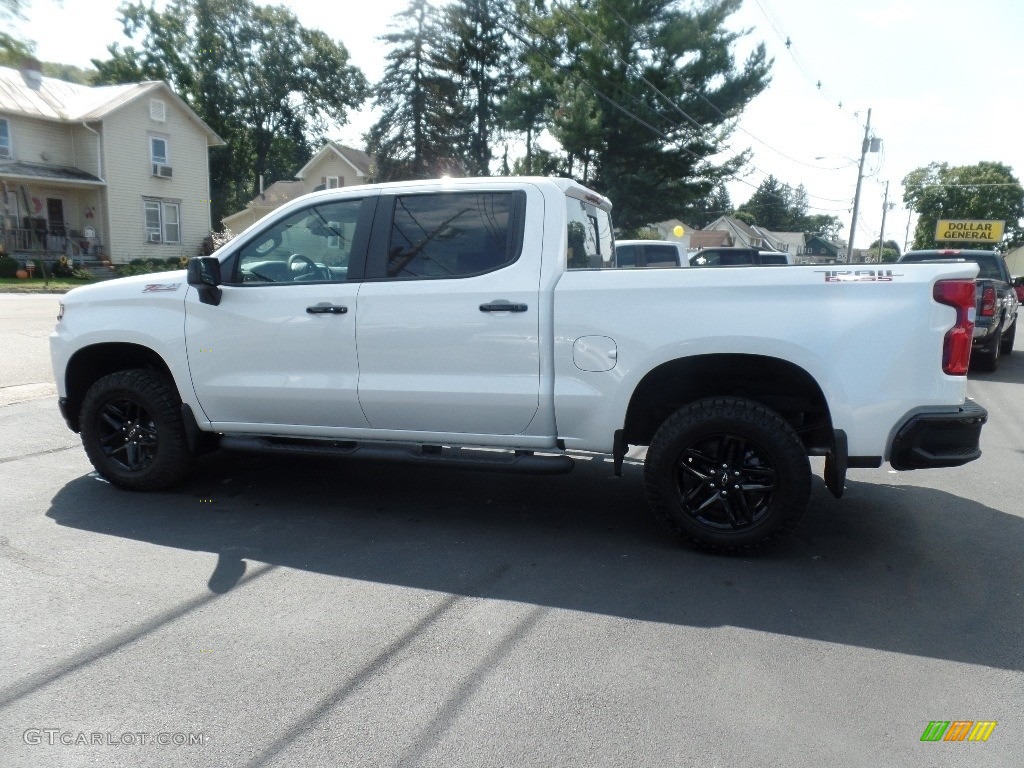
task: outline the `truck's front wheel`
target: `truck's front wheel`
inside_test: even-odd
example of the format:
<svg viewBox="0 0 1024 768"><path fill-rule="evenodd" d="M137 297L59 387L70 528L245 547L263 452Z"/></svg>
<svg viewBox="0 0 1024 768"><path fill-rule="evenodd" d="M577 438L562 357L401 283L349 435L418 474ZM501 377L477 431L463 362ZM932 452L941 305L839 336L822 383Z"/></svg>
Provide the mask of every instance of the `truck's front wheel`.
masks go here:
<svg viewBox="0 0 1024 768"><path fill-rule="evenodd" d="M645 483L648 500L658 520L690 545L721 551L752 550L793 529L804 515L810 492L810 467L803 444L791 426L775 412L756 402L740 398L708 398L681 408L663 423L650 443L645 464Z"/></svg>
<svg viewBox="0 0 1024 768"><path fill-rule="evenodd" d="M147 369L132 369L107 375L94 383L84 397L80 413L81 435L86 452L99 474L115 485L134 490L159 490L174 484L183 478L192 466L194 457L189 447L176 392L163 376Z"/></svg>

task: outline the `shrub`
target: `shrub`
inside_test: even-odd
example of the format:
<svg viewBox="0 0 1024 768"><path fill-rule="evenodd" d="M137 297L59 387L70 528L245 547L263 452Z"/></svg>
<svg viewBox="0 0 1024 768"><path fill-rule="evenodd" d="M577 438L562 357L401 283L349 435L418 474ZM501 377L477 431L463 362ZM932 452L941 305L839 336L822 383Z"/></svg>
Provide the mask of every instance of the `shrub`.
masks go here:
<svg viewBox="0 0 1024 768"><path fill-rule="evenodd" d="M0 278L16 278L16 273L20 266L16 260L7 256L0 256Z"/></svg>
<svg viewBox="0 0 1024 768"><path fill-rule="evenodd" d="M67 259L67 257L63 257L52 265L52 273L54 277L69 278L87 280L91 279L91 275L83 270L75 268L72 262Z"/></svg>

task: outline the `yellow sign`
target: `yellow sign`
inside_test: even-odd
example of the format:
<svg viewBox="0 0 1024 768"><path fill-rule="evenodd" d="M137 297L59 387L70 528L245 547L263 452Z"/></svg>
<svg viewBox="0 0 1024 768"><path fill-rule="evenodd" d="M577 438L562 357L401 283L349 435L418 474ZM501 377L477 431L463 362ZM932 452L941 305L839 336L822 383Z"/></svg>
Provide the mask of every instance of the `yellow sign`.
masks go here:
<svg viewBox="0 0 1024 768"><path fill-rule="evenodd" d="M941 242L945 241L991 243L997 243L1002 240L1005 221L987 220L938 220L936 227L935 241Z"/></svg>

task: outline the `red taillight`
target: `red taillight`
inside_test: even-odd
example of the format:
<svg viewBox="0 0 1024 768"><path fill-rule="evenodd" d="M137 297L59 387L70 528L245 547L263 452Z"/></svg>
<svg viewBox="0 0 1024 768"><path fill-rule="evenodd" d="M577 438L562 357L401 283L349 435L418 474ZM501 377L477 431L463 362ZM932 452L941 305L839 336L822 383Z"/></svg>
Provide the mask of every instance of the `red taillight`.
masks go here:
<svg viewBox="0 0 1024 768"><path fill-rule="evenodd" d="M988 286L983 289L981 311L981 315L985 317L990 317L994 315L996 306L996 289L992 286Z"/></svg>
<svg viewBox="0 0 1024 768"><path fill-rule="evenodd" d="M1016 286L1015 291L1019 302L1024 303L1024 286Z"/></svg>
<svg viewBox="0 0 1024 768"><path fill-rule="evenodd" d="M935 283L933 290L933 298L939 303L953 307L956 311L956 324L946 334L944 340L942 366L944 372L949 375L966 375L968 369L972 343L975 309L975 282L971 280L946 280Z"/></svg>

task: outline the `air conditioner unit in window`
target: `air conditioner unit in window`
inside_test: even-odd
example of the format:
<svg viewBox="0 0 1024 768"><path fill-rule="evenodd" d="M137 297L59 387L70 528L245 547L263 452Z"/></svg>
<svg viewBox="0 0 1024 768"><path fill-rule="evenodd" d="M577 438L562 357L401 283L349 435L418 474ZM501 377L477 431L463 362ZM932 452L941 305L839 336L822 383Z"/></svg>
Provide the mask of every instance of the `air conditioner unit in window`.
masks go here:
<svg viewBox="0 0 1024 768"><path fill-rule="evenodd" d="M164 178L172 178L172 167L170 166L158 164L153 164L152 169L152 175Z"/></svg>
<svg viewBox="0 0 1024 768"><path fill-rule="evenodd" d="M161 243L161 235L157 233L150 233L148 236L148 243Z"/></svg>

